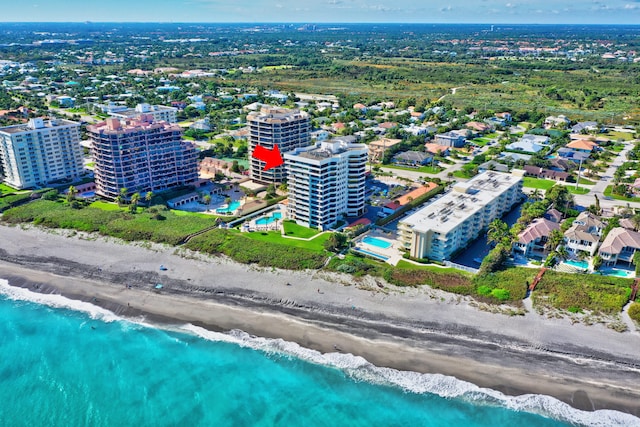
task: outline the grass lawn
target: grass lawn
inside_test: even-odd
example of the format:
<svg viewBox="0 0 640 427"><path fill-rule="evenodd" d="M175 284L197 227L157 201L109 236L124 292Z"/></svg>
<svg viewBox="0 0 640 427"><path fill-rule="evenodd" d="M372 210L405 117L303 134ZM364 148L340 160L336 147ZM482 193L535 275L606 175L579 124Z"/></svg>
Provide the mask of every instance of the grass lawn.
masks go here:
<svg viewBox="0 0 640 427"><path fill-rule="evenodd" d="M468 175L462 170L458 170L453 172L453 176L459 178L465 179L469 179L473 177Z"/></svg>
<svg viewBox="0 0 640 427"><path fill-rule="evenodd" d="M472 140L473 143L481 147L483 147L491 141L490 139L486 138L476 138Z"/></svg>
<svg viewBox="0 0 640 427"><path fill-rule="evenodd" d="M627 141L633 139L633 133L624 132L610 131L609 132L602 134L598 134L598 136L601 136L607 138L614 141L621 140Z"/></svg>
<svg viewBox="0 0 640 427"><path fill-rule="evenodd" d="M128 207L124 206L119 206L118 204L104 201L96 201L92 203L89 206L93 208L97 208L106 211L126 211Z"/></svg>
<svg viewBox="0 0 640 427"><path fill-rule="evenodd" d="M582 177L580 177L579 182L579 184L586 185L595 185L595 182Z"/></svg>
<svg viewBox="0 0 640 427"><path fill-rule="evenodd" d="M577 190L575 186L567 186L568 191L572 194L576 194L581 195L587 194L590 190L590 189L583 187L578 186Z"/></svg>
<svg viewBox="0 0 640 427"><path fill-rule="evenodd" d="M557 183L554 181L545 179L541 179L530 177L524 177L523 186L529 188L541 189L546 191L555 185Z"/></svg>
<svg viewBox="0 0 640 427"><path fill-rule="evenodd" d="M13 193L22 190L17 190L5 184L1 183L0 184L0 194L11 193Z"/></svg>
<svg viewBox="0 0 640 427"><path fill-rule="evenodd" d="M624 145L622 144L617 144L617 143L612 147L609 149L615 152L619 152L623 150L624 149Z"/></svg>
<svg viewBox="0 0 640 427"><path fill-rule="evenodd" d="M613 194L612 189L613 189L613 185L608 185L604 191L604 196L610 197L617 200L627 201L634 202L640 202L640 197L630 197L632 198L621 196L622 195Z"/></svg>
<svg viewBox="0 0 640 427"><path fill-rule="evenodd" d="M301 226L290 220L286 220L283 224L286 236L289 236L303 238L309 238L314 236L320 233L320 231L316 229L312 229L307 227Z"/></svg>
<svg viewBox="0 0 640 427"><path fill-rule="evenodd" d="M272 231L270 232L258 232L242 233L242 235L254 240L296 247L308 249L315 251L324 253L325 251L323 244L329 237L331 233L327 233L314 239L307 241L305 240L289 239L282 237L281 233L276 231Z"/></svg>
<svg viewBox="0 0 640 427"><path fill-rule="evenodd" d="M419 172L431 174L436 174L442 171L444 168L437 166L425 166L417 168L406 167L394 165L383 165L383 167L388 168L401 170L405 170Z"/></svg>

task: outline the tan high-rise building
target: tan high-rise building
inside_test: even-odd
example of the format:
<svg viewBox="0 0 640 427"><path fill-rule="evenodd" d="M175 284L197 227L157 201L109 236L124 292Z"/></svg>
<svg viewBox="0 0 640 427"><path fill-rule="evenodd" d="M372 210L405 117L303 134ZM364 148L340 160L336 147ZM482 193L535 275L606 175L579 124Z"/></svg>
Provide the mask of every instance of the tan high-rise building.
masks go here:
<svg viewBox="0 0 640 427"><path fill-rule="evenodd" d="M305 147L311 144L310 133L310 119L308 114L295 109L289 109L269 106L265 106L258 112L248 113L247 120L250 132L248 138L249 148L250 175L253 181L265 184L277 184L286 180L286 169L281 166L264 171L264 162L253 157L253 152L258 145L270 150L277 144L281 154L298 148Z"/></svg>
<svg viewBox="0 0 640 427"><path fill-rule="evenodd" d="M178 126L163 121L155 122L152 116L141 115L138 119L121 120L116 118L110 118L103 122L87 127L92 143L91 150L95 164L94 170L97 195L112 199L118 196L122 188L126 188L128 196L135 192L160 191L180 186L193 184L197 179L197 151L191 143L182 140L182 129Z"/></svg>

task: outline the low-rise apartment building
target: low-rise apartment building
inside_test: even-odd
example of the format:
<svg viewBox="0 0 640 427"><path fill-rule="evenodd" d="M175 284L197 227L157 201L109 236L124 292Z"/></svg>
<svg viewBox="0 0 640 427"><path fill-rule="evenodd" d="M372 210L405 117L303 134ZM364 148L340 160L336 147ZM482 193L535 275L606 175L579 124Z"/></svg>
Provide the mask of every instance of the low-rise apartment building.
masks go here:
<svg viewBox="0 0 640 427"><path fill-rule="evenodd" d="M451 191L413 214L401 220L398 225L399 237L405 249L409 250L411 256L417 258L427 258L441 261L450 259L453 254L478 236L482 230L486 229L491 221L501 217L522 199L522 171L509 174L492 171L487 171L466 182L456 184Z"/></svg>

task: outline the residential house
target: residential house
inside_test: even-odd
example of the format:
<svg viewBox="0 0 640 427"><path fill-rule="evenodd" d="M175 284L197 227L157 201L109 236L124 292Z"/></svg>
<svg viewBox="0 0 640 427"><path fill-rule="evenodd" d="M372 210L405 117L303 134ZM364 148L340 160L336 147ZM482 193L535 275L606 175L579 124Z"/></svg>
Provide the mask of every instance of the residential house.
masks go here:
<svg viewBox="0 0 640 427"><path fill-rule="evenodd" d="M543 218L554 222L559 223L562 221L563 215L560 211L554 208L550 208L543 216Z"/></svg>
<svg viewBox="0 0 640 427"><path fill-rule="evenodd" d="M520 151L530 153L537 153L543 150L547 146L549 141L549 137L539 135L525 134L517 141L513 143L506 145L505 148L509 150L516 151Z"/></svg>
<svg viewBox="0 0 640 427"><path fill-rule="evenodd" d="M499 112L501 113L496 113L495 116L497 118L503 120L507 123L511 122L512 120L512 115L508 112Z"/></svg>
<svg viewBox="0 0 640 427"><path fill-rule="evenodd" d="M525 176L530 176L542 179L549 179L557 181L561 181L566 182L570 175L566 172L562 172L543 168L535 166L524 165Z"/></svg>
<svg viewBox="0 0 640 427"><path fill-rule="evenodd" d="M435 189L438 185L434 183L430 182L422 186L417 188L407 193L402 196L397 198L393 201L385 205L382 210L384 214L391 214L412 201Z"/></svg>
<svg viewBox="0 0 640 427"><path fill-rule="evenodd" d="M492 128L489 124L475 121L472 121L465 124L466 128L474 131L479 133L483 133L491 130Z"/></svg>
<svg viewBox="0 0 640 427"><path fill-rule="evenodd" d="M452 131L449 132L435 135L434 142L440 145L456 148L460 148L465 146L466 142L466 138L459 133Z"/></svg>
<svg viewBox="0 0 640 427"><path fill-rule="evenodd" d="M560 230L560 224L556 222L543 218L535 218L523 231L518 234L518 240L513 244L512 249L514 253L523 255L527 257L545 258L548 252L547 243L550 233L554 230Z"/></svg>
<svg viewBox="0 0 640 427"><path fill-rule="evenodd" d="M596 142L584 139L580 139L572 141L566 145L566 147L574 150L586 153L590 153L594 150L599 148L599 146Z"/></svg>
<svg viewBox="0 0 640 427"><path fill-rule="evenodd" d="M570 120L564 115L557 116L550 116L545 118L544 126L546 129L553 128L565 129L570 124Z"/></svg>
<svg viewBox="0 0 640 427"><path fill-rule="evenodd" d="M426 143L425 146L427 152L436 155L448 156L450 153L449 147L435 143Z"/></svg>
<svg viewBox="0 0 640 427"><path fill-rule="evenodd" d="M577 254L580 250L589 253L592 257L595 253L603 230L605 226L600 220L598 216L586 211L580 213L574 221L572 226L564 233L565 239L565 246L570 253Z"/></svg>
<svg viewBox="0 0 640 427"><path fill-rule="evenodd" d="M636 251L640 249L640 233L635 231L620 227L616 227L610 231L604 240L598 252L606 265L615 265L618 261L622 261L630 263L633 261L633 257Z"/></svg>
<svg viewBox="0 0 640 427"><path fill-rule="evenodd" d="M598 126L597 122L593 121L588 121L584 122L580 122L570 128L573 133L582 133L590 131L594 131L598 130Z"/></svg>
<svg viewBox="0 0 640 427"><path fill-rule="evenodd" d="M382 138L374 141L372 141L368 144L369 150L369 162L373 163L382 162L384 155L388 149L402 142L401 139Z"/></svg>
<svg viewBox="0 0 640 427"><path fill-rule="evenodd" d="M559 171L566 172L573 170L576 166L574 163L570 162L567 160L560 158L554 158L550 160L550 165L551 165L550 169Z"/></svg>
<svg viewBox="0 0 640 427"><path fill-rule="evenodd" d="M479 172L483 172L489 170L494 170L500 172L509 172L509 166L501 163L499 163L493 160L490 160L484 163L483 163L478 166L478 170Z"/></svg>
<svg viewBox="0 0 640 427"><path fill-rule="evenodd" d="M411 167L418 167L432 163L433 159L433 154L416 151L407 151L400 153L396 154L393 158L393 162L394 164L410 166Z"/></svg>
<svg viewBox="0 0 640 427"><path fill-rule="evenodd" d="M557 150L557 155L561 158L572 161L576 163L586 161L590 157L590 153L586 153L582 151L577 151L567 147L563 147Z"/></svg>
<svg viewBox="0 0 640 427"><path fill-rule="evenodd" d="M509 163L514 163L520 160L527 162L531 159L532 156L528 154L517 153L509 152L503 152L499 154L498 160L505 161Z"/></svg>

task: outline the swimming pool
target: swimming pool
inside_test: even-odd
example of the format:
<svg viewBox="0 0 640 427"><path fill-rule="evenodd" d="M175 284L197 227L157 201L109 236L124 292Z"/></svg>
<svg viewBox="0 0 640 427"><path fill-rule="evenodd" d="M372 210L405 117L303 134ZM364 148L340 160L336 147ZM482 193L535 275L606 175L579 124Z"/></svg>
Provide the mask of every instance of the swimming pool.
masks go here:
<svg viewBox="0 0 640 427"><path fill-rule="evenodd" d="M360 252L365 254L382 260L385 261L389 259L390 258L379 254L378 254L365 250L361 248L354 248L355 251Z"/></svg>
<svg viewBox="0 0 640 427"><path fill-rule="evenodd" d="M612 268L610 269L601 270L602 273L609 276L624 277L632 277L635 275L634 272L626 270Z"/></svg>
<svg viewBox="0 0 640 427"><path fill-rule="evenodd" d="M220 213L227 214L232 213L240 207L240 202L238 201L233 201L227 206L220 208L216 208L216 213Z"/></svg>
<svg viewBox="0 0 640 427"><path fill-rule="evenodd" d="M379 248L386 249L390 248L392 245L392 243L386 240L368 236L367 236L363 238L362 242Z"/></svg>
<svg viewBox="0 0 640 427"><path fill-rule="evenodd" d="M571 266L578 268L584 269L588 269L590 267L589 266L588 262L584 261L577 261L569 260L565 260L564 263Z"/></svg>
<svg viewBox="0 0 640 427"><path fill-rule="evenodd" d="M272 216L265 217L259 218L261 219L256 220L256 225L268 225L282 218L282 213L280 212L274 212Z"/></svg>
<svg viewBox="0 0 640 427"><path fill-rule="evenodd" d="M93 191L90 191L82 193L79 195L84 198L88 198L95 197L95 192Z"/></svg>

